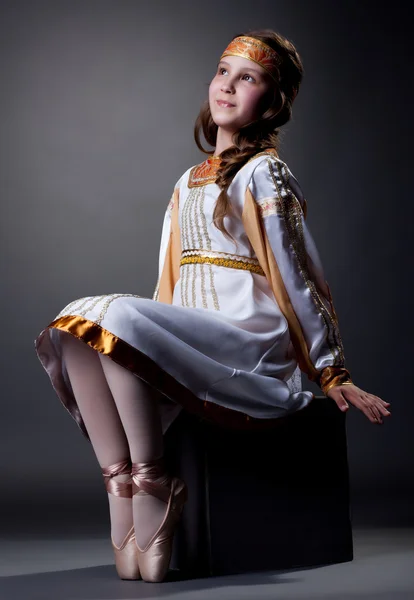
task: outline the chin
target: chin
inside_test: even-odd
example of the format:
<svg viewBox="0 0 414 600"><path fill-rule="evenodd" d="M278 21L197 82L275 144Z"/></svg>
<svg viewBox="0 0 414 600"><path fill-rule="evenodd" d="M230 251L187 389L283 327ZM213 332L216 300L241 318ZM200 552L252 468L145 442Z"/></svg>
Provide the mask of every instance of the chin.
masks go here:
<svg viewBox="0 0 414 600"><path fill-rule="evenodd" d="M240 128L239 127L231 121L227 121L218 119L219 120L214 120L215 124L223 130L235 131Z"/></svg>
<svg viewBox="0 0 414 600"><path fill-rule="evenodd" d="M213 112L211 113L213 121L216 125L221 126L229 126L233 124L234 123L234 119L228 118L226 118L226 116L222 114L216 114Z"/></svg>

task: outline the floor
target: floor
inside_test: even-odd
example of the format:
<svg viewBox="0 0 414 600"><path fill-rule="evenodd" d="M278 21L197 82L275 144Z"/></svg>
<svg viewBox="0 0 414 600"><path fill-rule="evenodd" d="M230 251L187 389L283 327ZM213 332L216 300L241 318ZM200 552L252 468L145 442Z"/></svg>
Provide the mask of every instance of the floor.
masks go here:
<svg viewBox="0 0 414 600"><path fill-rule="evenodd" d="M307 598L325 598L343 600L403 600L414 599L414 529L393 528L381 529L354 529L354 561L310 569L253 573L234 576L205 578L180 581L178 575L172 571L168 581L161 583L148 583L141 581L123 581L118 578L113 562L112 550L107 536L90 535L86 538L69 536L59 539L51 537L33 537L14 539L9 535L0 539L0 599L5 600L97 600L140 599L162 597L196 600L218 599L251 600Z"/></svg>

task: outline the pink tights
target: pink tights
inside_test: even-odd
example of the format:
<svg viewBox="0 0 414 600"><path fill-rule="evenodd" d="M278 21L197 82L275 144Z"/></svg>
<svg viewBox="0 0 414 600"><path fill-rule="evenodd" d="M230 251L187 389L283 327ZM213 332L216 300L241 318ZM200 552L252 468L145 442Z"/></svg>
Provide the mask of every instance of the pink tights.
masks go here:
<svg viewBox="0 0 414 600"><path fill-rule="evenodd" d="M130 456L132 462L148 462L163 455L163 437L160 417L156 400L158 392L141 379L106 356L96 351L84 342L67 333L61 332L63 353L72 388L99 464L103 468L120 461ZM161 523L166 511L166 504L155 496L139 496L139 511L137 507L138 497L124 498L108 494L112 536L115 544L119 546L134 523L137 544L143 548ZM117 481L128 481L129 475L118 475L113 478Z"/></svg>

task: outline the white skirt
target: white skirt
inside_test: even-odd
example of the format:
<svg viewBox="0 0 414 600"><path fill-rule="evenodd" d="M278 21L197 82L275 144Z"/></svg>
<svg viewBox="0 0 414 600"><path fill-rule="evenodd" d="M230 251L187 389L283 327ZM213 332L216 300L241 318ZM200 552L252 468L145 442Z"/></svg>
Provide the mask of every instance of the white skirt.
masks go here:
<svg viewBox="0 0 414 600"><path fill-rule="evenodd" d="M158 391L157 396L164 434L183 408L204 418L230 426L251 428L266 421L269 426L271 422L306 407L315 396L309 391L302 391L300 370L294 357L287 358L290 338L288 329L282 318L271 340L260 333L238 326L237 321L216 311L169 304L131 294L109 294L82 298L70 302L35 339L35 349L61 401L75 420L85 436L89 438L73 393L61 349L61 331L67 332L131 371Z"/></svg>

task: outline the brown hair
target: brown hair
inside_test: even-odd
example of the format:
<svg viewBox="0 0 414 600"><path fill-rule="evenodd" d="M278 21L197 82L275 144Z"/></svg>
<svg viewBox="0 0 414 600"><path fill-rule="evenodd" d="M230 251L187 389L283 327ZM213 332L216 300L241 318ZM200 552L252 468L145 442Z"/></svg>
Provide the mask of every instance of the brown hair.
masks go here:
<svg viewBox="0 0 414 600"><path fill-rule="evenodd" d="M270 97L266 94L263 99L265 110L260 118L247 124L238 130L233 136L234 145L220 153L221 164L217 174L216 182L221 190L217 200L213 215L213 221L217 228L228 238L234 240L225 227L223 222L226 215L231 208L227 193L228 188L234 176L247 161L257 153L268 148L279 150L279 128L291 119L293 102L298 92L303 75L303 67L301 59L293 43L280 34L268 29L245 32L235 35L233 39L241 35L253 37L265 43L274 49L282 59L277 73L278 83L270 87ZM194 139L199 149L206 154L213 155L213 151L205 150L200 141L200 129L208 144L215 147L218 127L212 120L208 98L203 104L195 122L194 131Z"/></svg>

